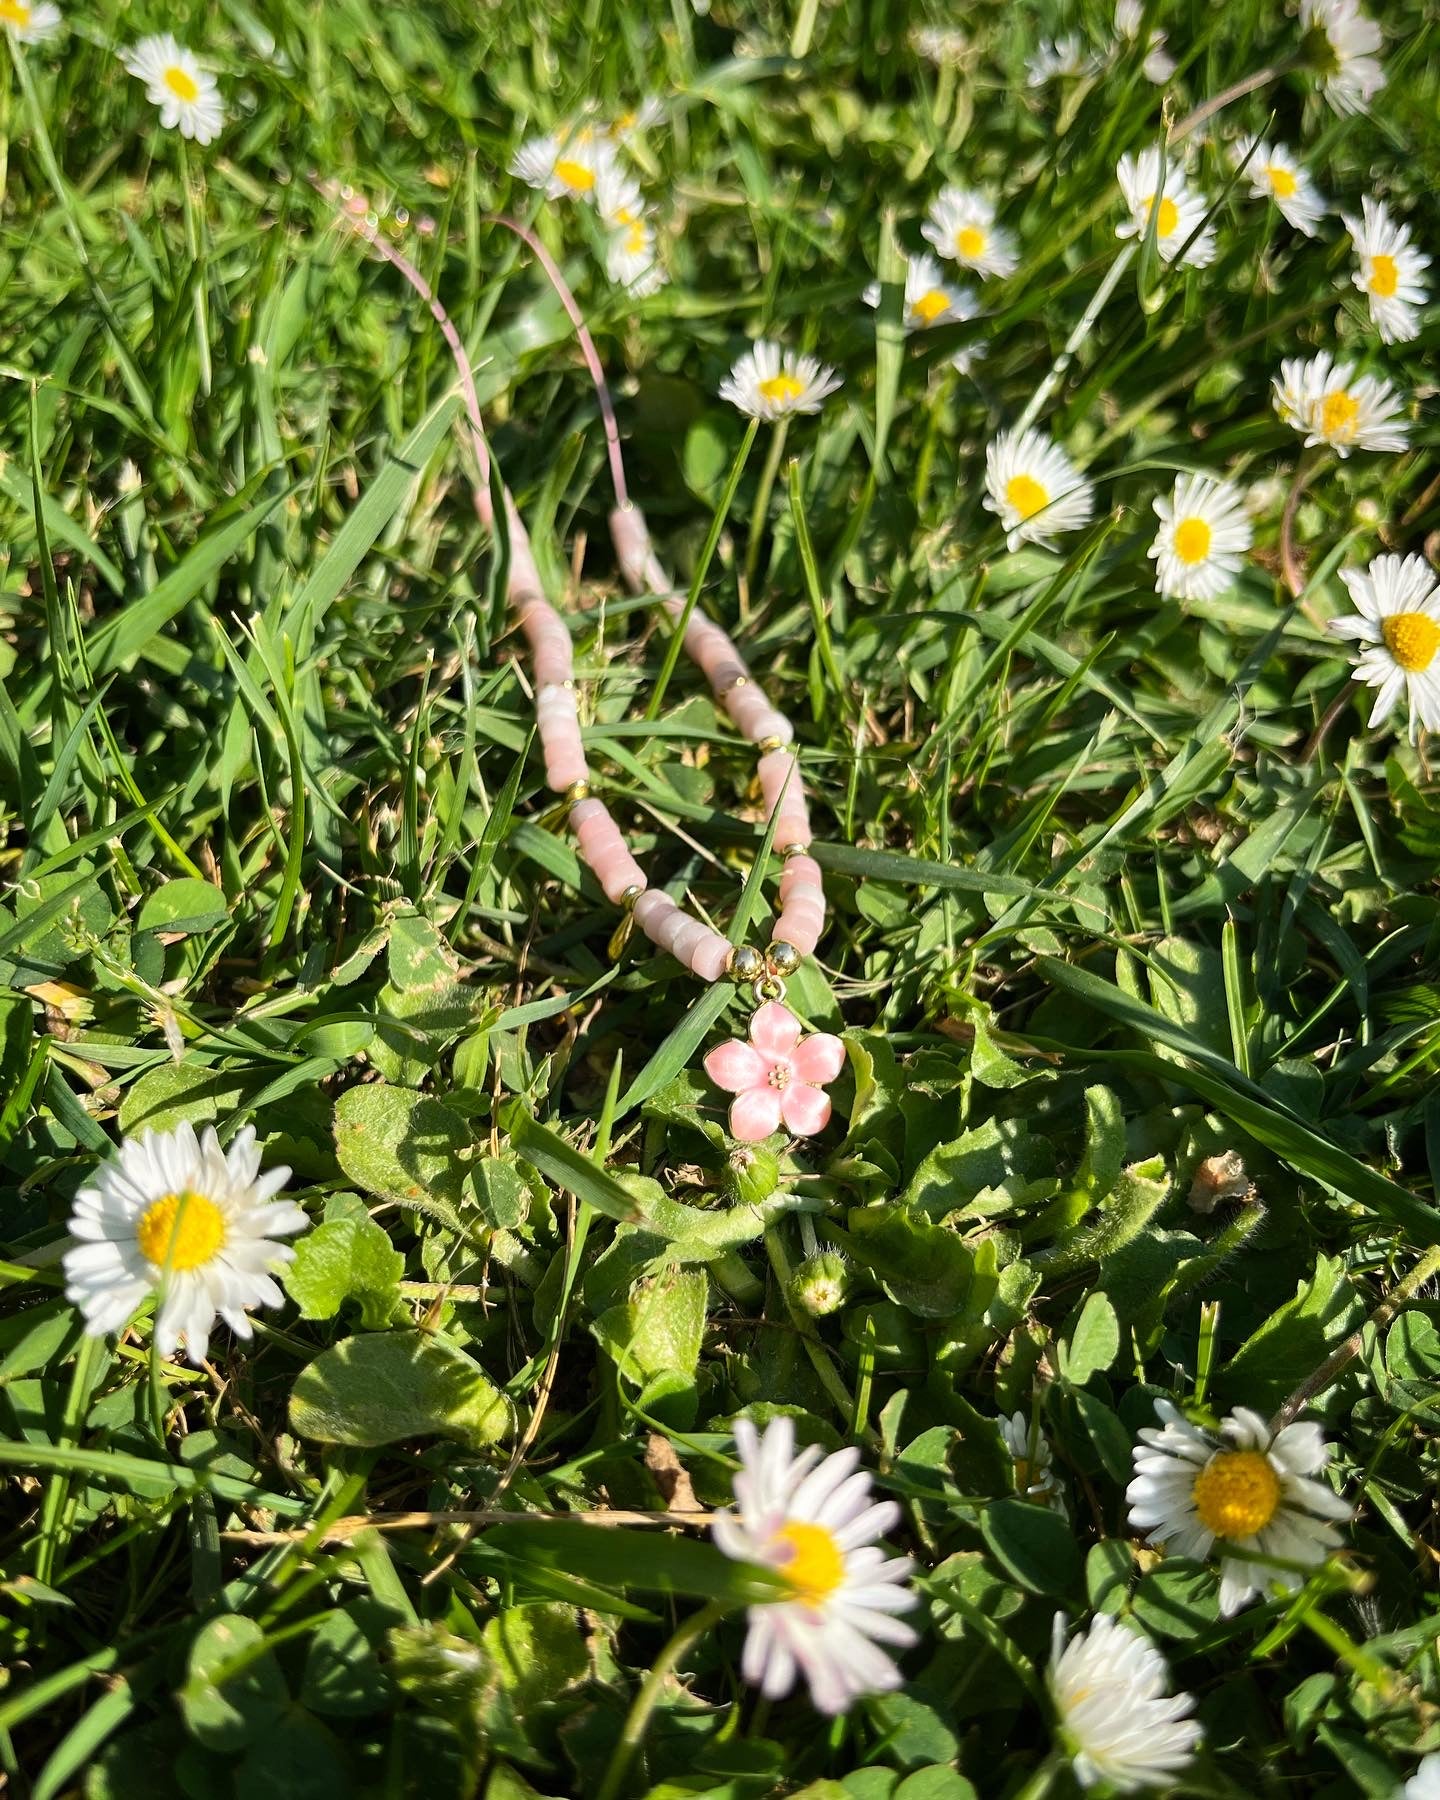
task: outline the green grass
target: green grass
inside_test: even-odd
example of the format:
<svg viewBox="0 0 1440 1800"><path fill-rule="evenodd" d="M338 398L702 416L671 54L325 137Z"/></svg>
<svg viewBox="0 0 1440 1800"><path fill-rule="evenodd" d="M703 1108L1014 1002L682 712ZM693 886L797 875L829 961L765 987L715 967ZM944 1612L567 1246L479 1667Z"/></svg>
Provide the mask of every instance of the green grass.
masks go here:
<svg viewBox="0 0 1440 1800"><path fill-rule="evenodd" d="M1162 100L1130 53L1099 79L1026 91L1022 64L1043 28L1111 42L1110 6L968 8L972 54L939 72L908 46L921 10L888 6L369 6L193 2L186 13L74 6L65 38L23 51L5 77L0 307L0 1275L1 1767L28 1797L594 1795L631 1704L677 1626L716 1606L657 1693L629 1793L927 1800L1074 1791L1042 1689L1053 1614L1126 1613L1161 1646L1207 1729L1187 1793L1388 1797L1440 1739L1436 1512L1440 1207L1440 784L1401 727L1374 731L1324 620L1349 607L1336 572L1439 531L1432 328L1383 350L1366 322L1337 217L1308 242L1234 185L1217 141L1195 144L1221 247L1208 271L1171 272L1142 251L1080 341L1039 417L1098 483L1096 522L1051 553L1011 554L981 501L985 447L1044 382L1117 255L1115 162L1157 138ZM629 477L666 563L723 622L798 726L834 918L792 998L850 1046L831 1129L782 1156L776 1196L745 1205L699 1048L745 1022L729 991L703 994L639 939L610 959L614 915L551 818L493 548L476 523L450 362L425 307L329 215L312 169L437 221L406 240L470 346L495 455L576 629L592 763L649 870L720 923L772 904L750 759L682 658L649 717L668 634L617 582L604 525L611 498L596 401L559 302L494 210L534 217L580 298L616 390ZM736 1412L793 1411L803 1439L856 1443L903 1515L926 1606L903 1689L832 1724L744 1689L737 1665L751 1578L698 1533L604 1516L665 1513L678 1457L701 1508L727 1502ZM182 1121L255 1128L323 1234L248 1346L218 1327L206 1371L155 1357L147 1312L119 1342L83 1340L57 1266L72 1197L121 1134ZM1345 1549L1299 1591L1220 1618L1213 1570L1144 1549L1125 1526L1130 1446L1161 1393L1210 1413L1309 1404L1357 1511ZM1387 6L1386 87L1370 118L1338 119L1293 69L1208 122L1295 144L1334 203L1381 192L1426 246L1440 245L1433 3ZM606 285L591 217L512 188L505 165L527 131L651 92L668 108L638 152L673 282L636 308ZM859 298L954 179L993 189L1025 259L972 323L900 339ZM1341 346L1414 396L1411 451L1322 462L1296 510L1299 601L1281 580L1280 513L1301 448L1269 404L1281 357ZM1271 484L1245 574L1222 599L1185 608L1154 593L1151 500L1188 466ZM759 332L814 350L846 376L820 419L794 421L768 484L766 428L723 507L745 422L713 397L732 359ZM1296 23L1269 0L1150 7L1179 61L1173 117L1296 48ZM112 50L170 28L220 70L229 123L205 151L165 131ZM1045 1431L1069 1513L1023 1502L995 1421L1020 1409ZM852 1287L840 1314L810 1319L787 1278L815 1245L845 1252ZM1254 1197L1189 1204L1204 1158L1238 1153ZM973 379L948 367L961 345L984 346Z"/></svg>

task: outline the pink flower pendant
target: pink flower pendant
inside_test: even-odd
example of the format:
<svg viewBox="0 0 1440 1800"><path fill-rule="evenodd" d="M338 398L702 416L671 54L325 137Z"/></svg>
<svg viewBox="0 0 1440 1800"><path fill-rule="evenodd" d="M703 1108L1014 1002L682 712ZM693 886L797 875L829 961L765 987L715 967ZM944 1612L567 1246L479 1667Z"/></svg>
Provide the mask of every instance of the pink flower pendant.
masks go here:
<svg viewBox="0 0 1440 1800"><path fill-rule="evenodd" d="M748 1043L734 1039L712 1049L704 1058L705 1071L717 1086L736 1096L730 1107L729 1126L732 1137L743 1143L758 1143L783 1127L795 1136L811 1136L823 1130L831 1115L831 1101L822 1088L837 1077L845 1064L844 1042L837 1036L820 1032L803 1038L800 1023L784 1004L772 1000L758 1007L751 1020Z"/></svg>

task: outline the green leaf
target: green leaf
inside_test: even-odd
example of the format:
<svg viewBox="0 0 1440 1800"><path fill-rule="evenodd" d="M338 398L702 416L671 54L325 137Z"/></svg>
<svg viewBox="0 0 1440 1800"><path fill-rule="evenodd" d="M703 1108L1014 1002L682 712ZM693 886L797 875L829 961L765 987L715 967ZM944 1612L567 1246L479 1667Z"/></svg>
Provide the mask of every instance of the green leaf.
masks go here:
<svg viewBox="0 0 1440 1800"><path fill-rule="evenodd" d="M551 1601L505 1607L485 1624L481 1640L501 1680L521 1714L543 1704L560 1700L567 1690L586 1680L591 1671L591 1659L580 1610Z"/></svg>
<svg viewBox="0 0 1440 1800"><path fill-rule="evenodd" d="M368 1330L380 1330L388 1323L399 1300L398 1284L404 1273L404 1259L381 1228L371 1220L339 1219L320 1224L296 1242L294 1259L285 1272L284 1285L297 1302L303 1319L327 1319L336 1316L343 1301L354 1298L360 1302L362 1325Z"/></svg>
<svg viewBox="0 0 1440 1800"><path fill-rule="evenodd" d="M1081 1588L1082 1570L1074 1530L1066 1518L1048 1508L1005 1497L985 1507L980 1520L982 1533L993 1554L1017 1581L1034 1593L1055 1597L1073 1595Z"/></svg>
<svg viewBox="0 0 1440 1800"><path fill-rule="evenodd" d="M488 1223L498 1229L515 1230L528 1215L532 1196L529 1188L513 1164L496 1157L482 1156L475 1163L473 1172L476 1195Z"/></svg>
<svg viewBox="0 0 1440 1800"><path fill-rule="evenodd" d="M416 913L398 913L391 921L387 957L390 982L399 990L433 987L454 981L457 969L456 959L442 935L429 920Z"/></svg>
<svg viewBox="0 0 1440 1800"><path fill-rule="evenodd" d="M1083 1386L1094 1374L1110 1367L1120 1347L1119 1323L1113 1306L1102 1291L1094 1291L1085 1300L1069 1340L1061 1349L1061 1373L1066 1380L1077 1387Z"/></svg>
<svg viewBox="0 0 1440 1800"><path fill-rule="evenodd" d="M225 922L229 916L223 891L206 881L189 877L166 882L147 897L140 909L137 922L140 929L185 935L203 932Z"/></svg>
<svg viewBox="0 0 1440 1800"><path fill-rule="evenodd" d="M300 1698L311 1711L339 1718L361 1717L383 1710L391 1696L390 1681L375 1652L378 1638L366 1633L351 1609L330 1614L309 1638Z"/></svg>
<svg viewBox="0 0 1440 1800"><path fill-rule="evenodd" d="M351 1088L342 1094L335 1107L334 1128L338 1161L348 1177L370 1195L428 1212L456 1228L473 1144L463 1118L443 1103L416 1091L380 1083Z"/></svg>
<svg viewBox="0 0 1440 1800"><path fill-rule="evenodd" d="M659 1375L676 1372L693 1379L698 1363L705 1322L709 1283L704 1271L669 1269L653 1279L638 1283L625 1303L607 1309L593 1321L591 1329L626 1377L640 1385Z"/></svg>
<svg viewBox="0 0 1440 1800"><path fill-rule="evenodd" d="M298 1376L290 1401L290 1420L298 1434L323 1442L370 1447L438 1433L476 1448L495 1442L513 1428L512 1408L477 1363L445 1338L417 1331L396 1331L348 1338L315 1358Z"/></svg>
<svg viewBox="0 0 1440 1800"><path fill-rule="evenodd" d="M852 1208L847 1218L855 1261L878 1276L896 1301L923 1317L948 1317L960 1309L969 1287L972 1269L972 1255L954 1231L932 1223L919 1211L902 1205Z"/></svg>
<svg viewBox="0 0 1440 1800"><path fill-rule="evenodd" d="M709 1543L667 1534L638 1532L566 1520L534 1520L493 1527L485 1534L485 1547L528 1566L561 1571L616 1590L632 1589L711 1600L736 1608L773 1599L785 1591L781 1578L771 1571L731 1559Z"/></svg>
<svg viewBox="0 0 1440 1800"><path fill-rule="evenodd" d="M119 1110L119 1124L126 1137L148 1131L166 1131L187 1120L198 1130L234 1113L243 1105L246 1088L244 1078L232 1070L216 1068L188 1060L181 1063L166 1062L142 1075L124 1095Z"/></svg>
<svg viewBox="0 0 1440 1800"><path fill-rule="evenodd" d="M1364 1314L1345 1276L1343 1258L1318 1255L1312 1277L1300 1284L1294 1297L1275 1312L1240 1347L1223 1370L1219 1384L1223 1395L1264 1414L1273 1410L1317 1366Z"/></svg>
<svg viewBox="0 0 1440 1800"><path fill-rule="evenodd" d="M1076 1177L1076 1187L1086 1191L1097 1202L1110 1195L1124 1165L1126 1154L1126 1136L1123 1112L1118 1097L1108 1088L1097 1086L1087 1088L1085 1095L1086 1123L1086 1146Z"/></svg>
<svg viewBox="0 0 1440 1800"><path fill-rule="evenodd" d="M187 1663L187 1678L177 1697L183 1719L192 1736L208 1749L226 1752L239 1751L275 1724L290 1698L279 1665L265 1643L263 1630L256 1621L242 1615L227 1615L207 1622L192 1642Z"/></svg>

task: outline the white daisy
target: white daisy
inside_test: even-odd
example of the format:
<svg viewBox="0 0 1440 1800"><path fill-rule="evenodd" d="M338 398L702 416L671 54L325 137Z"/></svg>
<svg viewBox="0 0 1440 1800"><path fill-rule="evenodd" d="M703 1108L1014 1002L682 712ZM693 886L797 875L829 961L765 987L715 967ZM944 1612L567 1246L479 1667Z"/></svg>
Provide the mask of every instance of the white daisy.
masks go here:
<svg viewBox="0 0 1440 1800"><path fill-rule="evenodd" d="M1187 600L1211 600L1231 587L1253 539L1242 490L1230 482L1206 475L1180 475L1170 496L1155 498L1153 505L1161 526L1147 554L1156 561L1156 592Z"/></svg>
<svg viewBox="0 0 1440 1800"><path fill-rule="evenodd" d="M585 125L527 139L515 153L509 166L511 174L552 199L571 197L586 201L593 199L603 171L614 158L613 145L590 126Z"/></svg>
<svg viewBox="0 0 1440 1800"><path fill-rule="evenodd" d="M1239 169L1243 164L1243 173L1255 197L1273 201L1287 222L1307 236L1316 236L1319 220L1328 208L1310 176L1291 150L1285 146L1247 137L1239 142L1232 151L1232 164Z"/></svg>
<svg viewBox="0 0 1440 1800"><path fill-rule="evenodd" d="M284 1296L269 1272L291 1261L292 1247L272 1240L305 1229L310 1221L297 1204L271 1199L290 1176L286 1166L260 1173L260 1154L252 1127L242 1129L225 1152L211 1127L200 1140L188 1122L175 1129L126 1140L76 1197L68 1229L77 1242L65 1253L66 1296L81 1309L91 1336L123 1329L148 1293L160 1293L154 1336L158 1353L169 1358L183 1339L190 1362L202 1363L217 1312L243 1339L252 1335L245 1309L261 1304L282 1305Z"/></svg>
<svg viewBox="0 0 1440 1800"><path fill-rule="evenodd" d="M1416 1771L1406 1782L1402 1791L1403 1800L1440 1800L1440 1753L1432 1753L1423 1759Z"/></svg>
<svg viewBox="0 0 1440 1800"><path fill-rule="evenodd" d="M1149 228L1152 210L1156 212L1156 243L1161 259L1170 264L1179 256L1190 266L1203 269L1215 256L1215 229L1203 223L1207 212L1206 200L1189 187L1182 168L1171 162L1166 165L1162 187L1160 152L1152 145L1137 156L1125 154L1117 166L1117 179L1130 215L1116 230L1120 238L1144 237Z"/></svg>
<svg viewBox="0 0 1440 1800"><path fill-rule="evenodd" d="M1026 61L1026 85L1037 89L1056 77L1079 77L1093 72L1096 66L1095 58L1087 51L1079 34L1070 33L1053 40L1042 39L1038 48Z"/></svg>
<svg viewBox="0 0 1440 1800"><path fill-rule="evenodd" d="M1342 215L1360 265L1352 278L1355 286L1366 295L1372 319L1385 343L1407 341L1417 337L1420 327L1417 311L1428 299L1428 290L1422 274L1432 260L1414 246L1408 226L1393 220L1383 202L1363 197L1361 221Z"/></svg>
<svg viewBox="0 0 1440 1800"><path fill-rule="evenodd" d="M730 402L748 416L771 423L795 413L819 413L826 398L843 384L841 377L813 356L798 353L766 340L760 340L738 358L719 389L719 397Z"/></svg>
<svg viewBox="0 0 1440 1800"><path fill-rule="evenodd" d="M921 232L941 256L954 261L982 276L1006 277L1014 271L1019 260L1013 235L995 225L995 205L981 193L955 186L944 188L931 207Z"/></svg>
<svg viewBox="0 0 1440 1800"><path fill-rule="evenodd" d="M603 163L598 172L594 198L600 218L607 231L606 264L608 279L626 288L634 297L644 297L663 286L667 277L657 258L655 236L639 186L631 175L613 160Z"/></svg>
<svg viewBox="0 0 1440 1800"><path fill-rule="evenodd" d="M1123 1792L1170 1785L1190 1764L1203 1733L1199 1724L1186 1716L1196 1703L1189 1693L1166 1694L1170 1672L1163 1656L1144 1634L1102 1613L1066 1644L1064 1615L1054 1620L1052 1657L1047 1676L1048 1687L1059 1716L1060 1734L1079 1782L1086 1788L1104 1780Z"/></svg>
<svg viewBox="0 0 1440 1800"><path fill-rule="evenodd" d="M1174 59L1165 52L1166 32L1152 29L1147 42L1147 50L1143 66L1143 74L1153 85L1163 85L1174 74L1176 66ZM1143 19L1144 8L1142 0L1117 0L1115 15L1115 29L1121 37L1132 42L1138 39Z"/></svg>
<svg viewBox="0 0 1440 1800"><path fill-rule="evenodd" d="M178 128L184 137L205 145L217 137L224 123L224 111L215 77L201 66L192 52L178 44L174 36L168 33L144 38L122 54L120 59L129 73L146 84L147 98L160 109L161 123L166 129Z"/></svg>
<svg viewBox="0 0 1440 1800"><path fill-rule="evenodd" d="M1239 1407L1212 1434L1191 1424L1167 1399L1155 1401L1164 1429L1142 1428L1134 1454L1135 1477L1126 1489L1131 1528L1187 1558L1202 1559L1220 1542L1220 1610L1232 1615L1274 1581L1289 1590L1299 1589L1304 1578L1297 1568L1319 1565L1342 1541L1332 1522L1348 1518L1352 1508L1326 1484L1313 1478L1325 1465L1330 1454L1317 1424L1292 1423L1273 1436L1262 1417Z"/></svg>
<svg viewBox="0 0 1440 1800"><path fill-rule="evenodd" d="M882 1643L902 1650L917 1641L914 1629L894 1616L917 1605L917 1597L905 1584L914 1566L908 1558L887 1558L875 1541L901 1519L894 1501L873 1501L870 1475L856 1470L860 1451L850 1446L825 1457L812 1445L796 1455L792 1420L780 1416L759 1435L747 1419L735 1421L735 1442L743 1467L734 1482L736 1508L718 1513L711 1524L716 1544L729 1557L761 1564L782 1574L790 1591L785 1597L749 1608L741 1673L770 1699L785 1696L803 1673L818 1711L832 1716L844 1712L857 1696L899 1688L903 1677Z"/></svg>
<svg viewBox="0 0 1440 1800"><path fill-rule="evenodd" d="M970 49L970 42L966 34L956 28L918 27L911 31L909 41L912 49L920 56L938 67L961 62Z"/></svg>
<svg viewBox="0 0 1440 1800"><path fill-rule="evenodd" d="M1078 472L1067 454L1041 432L1031 428L1021 433L1006 431L987 446L985 506L1001 518L1010 551L1017 550L1023 539L1053 550L1055 534L1076 530L1089 522L1093 507L1093 488Z"/></svg>
<svg viewBox="0 0 1440 1800"><path fill-rule="evenodd" d="M1361 10L1357 0L1302 0L1300 16L1302 30L1311 36L1318 58L1324 92L1331 106L1342 115L1365 111L1374 95L1385 85L1385 74L1375 53L1382 45L1381 29Z"/></svg>
<svg viewBox="0 0 1440 1800"><path fill-rule="evenodd" d="M937 261L927 254L922 253L907 259L902 322L905 332L968 320L977 316L979 309L977 300L972 290L947 283ZM881 284L872 281L863 292L864 303L877 308L881 298Z"/></svg>
<svg viewBox="0 0 1440 1800"><path fill-rule="evenodd" d="M625 112L610 121L606 128L606 133L612 142L623 144L660 123L664 117L664 105L656 96L646 96L638 107Z"/></svg>
<svg viewBox="0 0 1440 1800"><path fill-rule="evenodd" d="M1373 728L1387 716L1403 695L1408 705L1412 741L1419 723L1430 731L1440 731L1440 593L1434 572L1420 555L1383 555L1373 560L1367 570L1345 569L1340 572L1358 613L1329 621L1329 629L1337 636L1355 640L1364 645L1356 664L1355 678L1378 690L1369 724Z"/></svg>
<svg viewBox="0 0 1440 1800"><path fill-rule="evenodd" d="M62 16L60 9L48 0L5 0L0 0L0 24L13 38L22 43L39 43L55 36L61 28Z"/></svg>
<svg viewBox="0 0 1440 1800"><path fill-rule="evenodd" d="M1018 1410L1008 1418L1001 1417L998 1422L1002 1439L1015 1465L1016 1492L1021 1497L1040 1502L1063 1514L1066 1508L1059 1482L1052 1469L1052 1451L1037 1422L1033 1426L1025 1413Z"/></svg>
<svg viewBox="0 0 1440 1800"><path fill-rule="evenodd" d="M1358 376L1350 363L1336 364L1328 351L1309 359L1285 359L1279 376L1272 379L1275 409L1280 419L1304 435L1306 445L1328 444L1344 459L1354 450L1404 451L1409 437L1400 394L1388 383L1370 375Z"/></svg>

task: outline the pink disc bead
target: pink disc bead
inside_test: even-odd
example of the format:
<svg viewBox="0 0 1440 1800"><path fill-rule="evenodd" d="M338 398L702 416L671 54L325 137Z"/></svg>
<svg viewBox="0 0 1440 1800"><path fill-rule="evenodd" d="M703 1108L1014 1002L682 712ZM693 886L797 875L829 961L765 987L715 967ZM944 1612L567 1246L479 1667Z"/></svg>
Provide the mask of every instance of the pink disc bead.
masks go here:
<svg viewBox="0 0 1440 1800"><path fill-rule="evenodd" d="M776 821L773 843L775 848L782 851L794 844L807 848L811 841L809 818L796 756L788 750L776 750L762 755L757 766L766 806L767 823L772 816Z"/></svg>
<svg viewBox="0 0 1440 1800"><path fill-rule="evenodd" d="M634 918L647 937L661 948L666 947L658 934L664 925L680 911L674 901L659 889L647 889L637 901L633 909Z"/></svg>
<svg viewBox="0 0 1440 1800"><path fill-rule="evenodd" d="M619 828L603 803L595 799L586 799L574 804L570 814L570 824L576 833L580 855L599 881L607 897L612 903L619 904L629 888L645 889L646 882L643 870L628 849Z"/></svg>
<svg viewBox="0 0 1440 1800"><path fill-rule="evenodd" d="M813 955L823 932L824 916L823 908L818 915L802 914L790 908L784 908L777 920L771 934L771 941L790 943L802 957Z"/></svg>
<svg viewBox="0 0 1440 1800"><path fill-rule="evenodd" d="M573 646L569 631L548 603L541 600L530 603L521 613L519 621L531 651L534 676L537 687L558 686L570 681L573 675Z"/></svg>
<svg viewBox="0 0 1440 1800"><path fill-rule="evenodd" d="M782 907L790 894L800 888L811 888L823 894L823 875L819 864L810 856L802 854L786 858L781 871L779 883L779 893Z"/></svg>
<svg viewBox="0 0 1440 1800"><path fill-rule="evenodd" d="M706 926L704 936L692 952L689 961L690 968L697 977L708 982L720 981L727 974L732 945L722 936Z"/></svg>
<svg viewBox="0 0 1440 1800"><path fill-rule="evenodd" d="M723 704L737 730L750 742L757 744L773 738L784 744L790 743L795 735L790 721L773 706L757 684L747 681L741 685L732 687L724 694Z"/></svg>
<svg viewBox="0 0 1440 1800"><path fill-rule="evenodd" d="M536 694L536 717L545 758L547 783L553 790L563 793L576 783L588 780L588 771L578 721L576 693L574 689L555 684L538 687Z"/></svg>

